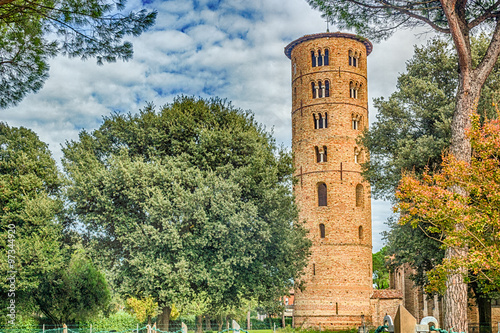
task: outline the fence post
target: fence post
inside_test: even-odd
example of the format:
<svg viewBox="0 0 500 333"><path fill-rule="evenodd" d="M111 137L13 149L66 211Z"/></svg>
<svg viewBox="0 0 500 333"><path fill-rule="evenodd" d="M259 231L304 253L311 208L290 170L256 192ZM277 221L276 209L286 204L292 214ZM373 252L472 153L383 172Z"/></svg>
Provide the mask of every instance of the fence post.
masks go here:
<svg viewBox="0 0 500 333"><path fill-rule="evenodd" d="M137 333L139 333L139 323L137 323Z"/></svg>
<svg viewBox="0 0 500 333"><path fill-rule="evenodd" d="M92 324L90 324L90 333L92 333Z"/></svg>
<svg viewBox="0 0 500 333"><path fill-rule="evenodd" d="M67 329L67 325L65 324L63 324L63 333L68 333Z"/></svg>
<svg viewBox="0 0 500 333"><path fill-rule="evenodd" d="M43 324L42 327L42 332L44 333L45 331L45 324Z"/></svg>

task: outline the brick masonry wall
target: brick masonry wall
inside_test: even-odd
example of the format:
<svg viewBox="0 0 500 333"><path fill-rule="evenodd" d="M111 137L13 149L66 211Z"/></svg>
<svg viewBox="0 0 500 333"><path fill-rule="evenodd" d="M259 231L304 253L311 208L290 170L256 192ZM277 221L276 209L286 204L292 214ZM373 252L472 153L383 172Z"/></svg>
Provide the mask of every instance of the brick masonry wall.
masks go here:
<svg viewBox="0 0 500 333"><path fill-rule="evenodd" d="M291 51L292 69L292 146L298 182L294 188L301 219L310 231L309 236L313 242L311 259L304 278L306 289L302 292L297 290L295 296L295 326L334 329L351 328L362 324L362 315L370 322L373 310L370 298L372 294L372 254L370 188L360 175L361 167L355 160L355 150L360 150L359 163L366 157L362 147L357 145L356 138L368 124L366 62L367 47L364 43L355 39L322 34L296 44ZM311 50L319 50L329 49L329 66L311 67ZM311 83L321 81L324 85L325 79L330 81L330 97L313 98ZM318 206L318 183L325 183L327 187L327 206ZM328 128L315 129L314 116L320 114L324 117L326 112L328 119ZM323 145L327 147L327 162L317 163L315 146L322 150ZM349 52L359 54L359 67L349 66ZM356 202L356 186L363 186L362 202ZM357 99L350 96L351 82L359 87ZM325 225L325 238L320 237L320 223ZM353 129L352 123L353 117L359 121L359 129Z"/></svg>

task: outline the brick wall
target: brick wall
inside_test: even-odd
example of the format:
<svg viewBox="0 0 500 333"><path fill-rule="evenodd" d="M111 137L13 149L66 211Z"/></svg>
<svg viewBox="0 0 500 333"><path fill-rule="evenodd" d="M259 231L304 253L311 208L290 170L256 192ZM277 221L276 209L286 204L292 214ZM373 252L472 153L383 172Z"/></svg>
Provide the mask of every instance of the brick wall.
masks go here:
<svg viewBox="0 0 500 333"><path fill-rule="evenodd" d="M297 182L294 188L301 219L310 231L309 236L313 242L311 259L304 278L307 287L303 292L295 291L295 327L312 327L328 329L340 329L361 326L362 315L371 322L372 267L371 258L372 249L370 191L369 184L365 183L360 175L361 165L355 162L355 150L360 151L358 162L366 158L363 148L357 145L356 138L368 124L366 62L367 50L371 50L371 44L351 35L331 33L306 36L290 44L285 51L292 61L292 145ZM329 54L329 65L312 67L311 51L324 53L328 48ZM329 97L314 97L311 83L324 85L327 79L329 83ZM327 186L326 206L318 206L318 186L321 182ZM320 116L328 119L326 128L315 128L315 119ZM318 162L316 147L322 152L327 147L326 162ZM356 53L358 66L349 65L349 52ZM358 87L357 98L353 98L350 89L353 83ZM356 198L356 186L362 186L362 193ZM325 236L321 237L320 224L324 224ZM357 129L353 128L353 119L358 121Z"/></svg>

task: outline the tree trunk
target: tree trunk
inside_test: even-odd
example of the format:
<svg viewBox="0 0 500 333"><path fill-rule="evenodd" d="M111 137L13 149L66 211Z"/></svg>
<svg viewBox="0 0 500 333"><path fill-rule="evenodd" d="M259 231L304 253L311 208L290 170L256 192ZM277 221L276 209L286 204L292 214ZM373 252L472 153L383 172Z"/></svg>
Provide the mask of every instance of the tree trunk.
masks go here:
<svg viewBox="0 0 500 333"><path fill-rule="evenodd" d="M203 333L203 315L199 315L197 316L196 317L196 333Z"/></svg>
<svg viewBox="0 0 500 333"><path fill-rule="evenodd" d="M221 332L223 327L223 319L222 315L220 315L217 317L218 331L219 332Z"/></svg>
<svg viewBox="0 0 500 333"><path fill-rule="evenodd" d="M162 330L163 331L169 331L169 324L171 312L172 308L168 306L164 306L162 310L157 319L158 328Z"/></svg>
<svg viewBox="0 0 500 333"><path fill-rule="evenodd" d="M451 141L450 152L456 159L470 163L471 159L471 148L470 141L466 135L466 129L471 128L471 115L476 111L482 85L473 81L470 72L461 72L456 102L456 106L451 127L452 137ZM444 297L444 328L447 330L453 330L457 332L467 332L468 328L467 319L467 284L463 281L468 272L462 268L449 273L446 282L446 291ZM447 248L445 254L445 258L448 259L467 256L467 248ZM464 189L460 187L452 187L452 191L464 196L468 195ZM462 228L462 224L458 223L454 228Z"/></svg>
<svg viewBox="0 0 500 333"><path fill-rule="evenodd" d="M247 312L247 325L246 330L251 330L251 312L249 309Z"/></svg>
<svg viewBox="0 0 500 333"><path fill-rule="evenodd" d="M210 331L212 331L211 324L211 319L209 315L207 313L205 316L205 330Z"/></svg>

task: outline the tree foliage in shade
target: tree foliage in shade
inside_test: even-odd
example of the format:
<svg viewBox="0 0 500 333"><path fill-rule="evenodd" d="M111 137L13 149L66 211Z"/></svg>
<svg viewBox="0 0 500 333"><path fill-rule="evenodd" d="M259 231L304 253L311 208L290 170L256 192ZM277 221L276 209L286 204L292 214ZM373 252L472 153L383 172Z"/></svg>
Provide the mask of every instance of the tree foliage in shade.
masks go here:
<svg viewBox="0 0 500 333"><path fill-rule="evenodd" d="M132 57L132 43L123 40L127 36L138 36L155 23L156 12L143 10L124 14L126 0L35 0L31 1L15 0L2 0L0 4L0 108L16 105L28 94L40 90L48 76L48 60L58 54L85 59L96 58L98 64L117 61L117 59L128 60Z"/></svg>
<svg viewBox="0 0 500 333"><path fill-rule="evenodd" d="M234 108L222 101L181 97L157 112L151 105L134 115L112 115L93 133L81 132L79 140L66 143L63 164L71 182L68 192L75 214L85 227L88 241L105 256L110 269L116 270L117 282L124 293L133 296L151 295L159 304L163 314L168 317L172 304L200 303L199 294L214 308L238 304L241 298L253 296L261 300L276 299L287 292L306 264L309 242L305 237L305 230L297 220L297 210L291 194L292 168L290 154L276 147L274 140L253 118L251 114Z"/></svg>
<svg viewBox="0 0 500 333"><path fill-rule="evenodd" d="M47 274L41 277L38 289L32 296L35 300L40 310L44 314L54 323L60 325L65 324L74 324L95 317L101 310L105 309L110 299L110 292L104 274L97 269L86 255L82 249L79 249L74 252L69 261L64 267L50 274Z"/></svg>
<svg viewBox="0 0 500 333"><path fill-rule="evenodd" d="M441 241L447 247L468 248L467 257L445 258L442 263L434 268L429 275L431 281L430 288L443 292L447 274L458 267L466 267L483 286L483 291L500 290L500 168L498 156L500 149L500 122L496 120L488 121L481 127L478 114L473 115L472 129L468 134L471 140L473 155L470 163L458 160L451 154L444 157L441 171L433 174L424 173L422 181L409 174L404 176L396 194L399 201L397 208L402 213L401 222L415 225L421 221L428 224L427 231L433 233L443 233L448 236ZM455 193L449 189L457 185L464 187L469 195L465 197ZM462 221L462 228L455 228L456 221Z"/></svg>

